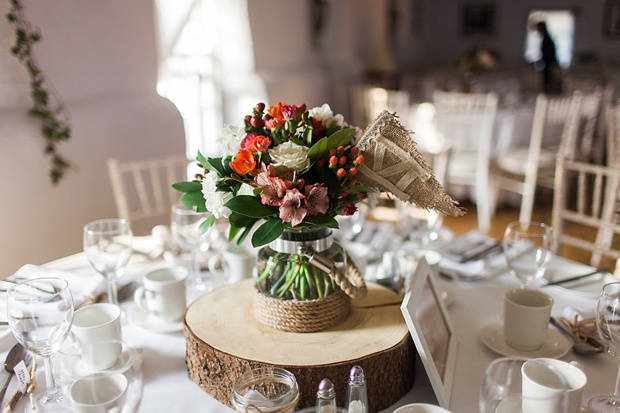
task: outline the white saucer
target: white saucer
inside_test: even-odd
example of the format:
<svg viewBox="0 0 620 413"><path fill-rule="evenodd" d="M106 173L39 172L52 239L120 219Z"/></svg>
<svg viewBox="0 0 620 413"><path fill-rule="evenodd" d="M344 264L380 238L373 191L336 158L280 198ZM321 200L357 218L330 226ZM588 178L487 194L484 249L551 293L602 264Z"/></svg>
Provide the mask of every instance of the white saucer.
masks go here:
<svg viewBox="0 0 620 413"><path fill-rule="evenodd" d="M79 353L65 354L59 352L57 356L58 360L54 362L58 362L62 367L62 374L69 377L73 380L91 374L95 371L83 364ZM122 351L115 365L103 371L107 373L123 373L134 364L135 360L139 358L141 354L141 350L129 343L123 342L122 345Z"/></svg>
<svg viewBox="0 0 620 413"><path fill-rule="evenodd" d="M129 322L133 325L157 333L173 333L182 331L183 327L182 321L173 321L167 322L159 320L154 317L146 311L138 307L136 307L130 311L128 317Z"/></svg>
<svg viewBox="0 0 620 413"><path fill-rule="evenodd" d="M522 413L522 402L521 393L516 393L508 396L499 403L495 411L497 413ZM582 407L580 411L583 412L589 412L586 408Z"/></svg>
<svg viewBox="0 0 620 413"><path fill-rule="evenodd" d="M537 358L541 357L552 358L559 358L565 355L570 348L570 344L566 338L560 333L551 329L548 330L546 339L542 346L538 350L532 351L525 351L516 349L511 347L506 343L503 330L503 324L496 323L485 326L480 333L480 337L483 343L490 349L501 355L509 357Z"/></svg>

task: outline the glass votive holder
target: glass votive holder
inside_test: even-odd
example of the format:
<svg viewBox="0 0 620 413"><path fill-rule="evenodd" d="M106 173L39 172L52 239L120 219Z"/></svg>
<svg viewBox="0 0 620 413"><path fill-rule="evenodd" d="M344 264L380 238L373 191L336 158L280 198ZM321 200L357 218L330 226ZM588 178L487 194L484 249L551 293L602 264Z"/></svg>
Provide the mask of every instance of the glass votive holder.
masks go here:
<svg viewBox="0 0 620 413"><path fill-rule="evenodd" d="M299 398L299 389L295 376L287 370L275 367L267 367L251 370L238 377L235 381L233 391L233 405L238 412L248 412L259 411L263 413L291 413L295 411Z"/></svg>

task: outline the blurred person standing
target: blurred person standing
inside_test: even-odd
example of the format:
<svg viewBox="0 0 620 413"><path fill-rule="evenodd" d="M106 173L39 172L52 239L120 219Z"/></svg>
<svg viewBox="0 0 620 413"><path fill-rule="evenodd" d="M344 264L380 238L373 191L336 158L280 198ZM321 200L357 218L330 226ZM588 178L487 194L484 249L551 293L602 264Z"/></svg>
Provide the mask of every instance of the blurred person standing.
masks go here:
<svg viewBox="0 0 620 413"><path fill-rule="evenodd" d="M541 60L537 62L537 70L542 66L543 80L543 89L545 93L553 93L557 94L561 93L561 74L556 52L555 44L547 29L546 23L541 21L536 24L536 29L542 37L541 45L540 47L542 56Z"/></svg>

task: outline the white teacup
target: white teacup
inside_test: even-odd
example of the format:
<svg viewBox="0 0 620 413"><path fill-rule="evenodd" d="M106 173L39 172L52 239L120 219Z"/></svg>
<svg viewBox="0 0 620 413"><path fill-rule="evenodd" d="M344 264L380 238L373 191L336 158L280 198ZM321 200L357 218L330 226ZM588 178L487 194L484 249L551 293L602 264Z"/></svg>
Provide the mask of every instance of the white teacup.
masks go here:
<svg viewBox="0 0 620 413"><path fill-rule="evenodd" d="M516 349L526 351L533 351L539 349L545 341L553 302L553 298L546 294L540 291L531 289L515 289L507 291L504 295L504 333L507 344Z"/></svg>
<svg viewBox="0 0 620 413"><path fill-rule="evenodd" d="M183 316L186 309L186 280L188 276L188 272L185 268L179 267L173 267L169 268L162 268L149 272L143 276L143 286L138 288L134 295L134 300L138 306L161 321L179 321Z"/></svg>
<svg viewBox="0 0 620 413"><path fill-rule="evenodd" d="M80 347L88 347L94 350L81 353L82 361L86 367L97 371L111 368L117 361L123 349L119 346L111 344L111 341L122 341L121 320L122 313L119 306L108 303L96 303L81 308L75 312L71 332L72 340Z"/></svg>
<svg viewBox="0 0 620 413"><path fill-rule="evenodd" d="M120 412L125 402L127 396L128 380L123 374L115 374L95 373L78 379L69 387L69 395L74 412L81 413L99 413Z"/></svg>
<svg viewBox="0 0 620 413"><path fill-rule="evenodd" d="M581 411L582 392L587 382L587 377L577 362L568 363L560 360L545 358L540 358L527 361L522 367L522 392L523 396L522 407L523 413L576 413Z"/></svg>
<svg viewBox="0 0 620 413"><path fill-rule="evenodd" d="M256 266L256 256L251 252L241 248L235 251L226 250L219 255L213 255L208 262L209 270L214 273L216 273L222 269L224 270L228 283L234 283L253 276Z"/></svg>

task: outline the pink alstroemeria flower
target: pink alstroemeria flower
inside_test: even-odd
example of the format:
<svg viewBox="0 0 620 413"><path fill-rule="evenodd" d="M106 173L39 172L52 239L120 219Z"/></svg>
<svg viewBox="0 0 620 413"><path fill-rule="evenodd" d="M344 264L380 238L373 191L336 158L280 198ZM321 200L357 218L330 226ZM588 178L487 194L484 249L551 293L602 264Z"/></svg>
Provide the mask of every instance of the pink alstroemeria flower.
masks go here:
<svg viewBox="0 0 620 413"><path fill-rule="evenodd" d="M298 109L297 106L291 105L284 105L280 108L283 118L286 120L294 119L296 118L298 113Z"/></svg>
<svg viewBox="0 0 620 413"><path fill-rule="evenodd" d="M290 222L293 227L299 225L303 220L307 214L307 209L302 207L301 208L302 201L305 197L296 189L287 191L281 206L279 216L283 222Z"/></svg>
<svg viewBox="0 0 620 413"><path fill-rule="evenodd" d="M282 201L286 192L286 185L279 179L268 175L267 172L260 172L254 180L257 187L264 187L260 194L260 200L263 205L278 206L282 205Z"/></svg>
<svg viewBox="0 0 620 413"><path fill-rule="evenodd" d="M306 206L310 215L316 215L319 213L325 214L328 210L329 204L328 190L320 184L321 185L306 185L304 189L305 195Z"/></svg>

